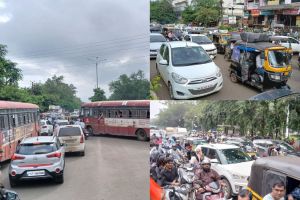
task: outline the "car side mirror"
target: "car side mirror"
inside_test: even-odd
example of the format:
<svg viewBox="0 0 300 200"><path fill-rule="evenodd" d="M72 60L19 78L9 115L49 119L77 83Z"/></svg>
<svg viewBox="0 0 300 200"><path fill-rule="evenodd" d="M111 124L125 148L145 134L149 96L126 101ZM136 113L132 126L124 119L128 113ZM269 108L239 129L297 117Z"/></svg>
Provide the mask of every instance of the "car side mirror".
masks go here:
<svg viewBox="0 0 300 200"><path fill-rule="evenodd" d="M210 162L213 163L221 163L217 160L219 159L210 159Z"/></svg>
<svg viewBox="0 0 300 200"><path fill-rule="evenodd" d="M159 64L164 65L168 65L168 64L167 60L161 60L160 59Z"/></svg>

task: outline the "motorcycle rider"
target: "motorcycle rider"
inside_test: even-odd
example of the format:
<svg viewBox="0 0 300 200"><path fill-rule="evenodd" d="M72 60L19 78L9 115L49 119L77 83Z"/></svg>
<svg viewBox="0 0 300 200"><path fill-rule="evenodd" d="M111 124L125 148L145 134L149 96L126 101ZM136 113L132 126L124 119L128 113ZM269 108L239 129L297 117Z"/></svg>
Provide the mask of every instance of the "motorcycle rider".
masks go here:
<svg viewBox="0 0 300 200"><path fill-rule="evenodd" d="M161 178L162 178L162 174L161 173L163 169L165 164L165 159L167 159L163 156L160 156L157 160L157 162L151 167L150 171L150 175L154 180L157 184L162 185Z"/></svg>
<svg viewBox="0 0 300 200"><path fill-rule="evenodd" d="M171 148L168 152L170 156L171 157L175 160L181 160L182 155L180 151L179 149L178 151L176 144L173 144L172 146L172 150Z"/></svg>
<svg viewBox="0 0 300 200"><path fill-rule="evenodd" d="M196 186L201 186L195 191L196 193L196 199L198 200L203 199L203 195L206 191L205 187L211 183L214 182L218 182L220 186L224 184L221 182L221 178L217 172L215 170L211 169L211 164L209 159L205 157L201 163L201 169L197 169L195 173L195 177L194 184Z"/></svg>
<svg viewBox="0 0 300 200"><path fill-rule="evenodd" d="M161 186L171 185L172 186L178 186L181 184L178 181L178 171L176 167L174 166L173 161L172 159L168 157L168 158L165 159L165 164L163 170L161 172Z"/></svg>
<svg viewBox="0 0 300 200"><path fill-rule="evenodd" d="M186 143L185 146L185 152L186 158L190 161L192 157L192 156L196 156L196 154L192 149L192 145L188 143Z"/></svg>
<svg viewBox="0 0 300 200"><path fill-rule="evenodd" d="M204 155L202 151L202 149L200 145L198 145L195 149L195 151L196 155L192 156L191 161L190 159L190 163L194 165L196 169L201 167L201 163L204 159Z"/></svg>

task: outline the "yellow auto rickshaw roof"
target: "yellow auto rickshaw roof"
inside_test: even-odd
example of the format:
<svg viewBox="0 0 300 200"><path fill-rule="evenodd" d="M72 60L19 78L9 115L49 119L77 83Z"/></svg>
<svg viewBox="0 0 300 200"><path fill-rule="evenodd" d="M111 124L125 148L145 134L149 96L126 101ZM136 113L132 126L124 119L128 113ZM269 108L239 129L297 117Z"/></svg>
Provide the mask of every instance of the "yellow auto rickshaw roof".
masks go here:
<svg viewBox="0 0 300 200"><path fill-rule="evenodd" d="M253 164L251 170L251 174L250 179L248 185L249 188L254 191L261 196L262 195L263 187L262 183L263 179L262 178L264 174L264 170L270 170L281 173L289 177L291 177L295 179L300 180L300 159L299 157L289 156L272 156L268 157L258 158Z"/></svg>

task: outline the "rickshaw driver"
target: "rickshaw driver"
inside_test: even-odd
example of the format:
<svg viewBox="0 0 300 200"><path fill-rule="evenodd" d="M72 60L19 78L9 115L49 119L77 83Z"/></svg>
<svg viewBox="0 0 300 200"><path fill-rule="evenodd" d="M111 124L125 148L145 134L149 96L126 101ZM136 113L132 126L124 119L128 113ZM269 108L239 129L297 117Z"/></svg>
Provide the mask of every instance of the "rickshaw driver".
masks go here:
<svg viewBox="0 0 300 200"><path fill-rule="evenodd" d="M264 63L264 53L259 53L256 57L256 65L257 69L256 67L256 71L260 76L261 80L263 83L264 72L265 72L263 67Z"/></svg>
<svg viewBox="0 0 300 200"><path fill-rule="evenodd" d="M286 186L285 185L282 181L278 181L274 183L272 188L272 192L266 195L263 199L264 200L284 200Z"/></svg>

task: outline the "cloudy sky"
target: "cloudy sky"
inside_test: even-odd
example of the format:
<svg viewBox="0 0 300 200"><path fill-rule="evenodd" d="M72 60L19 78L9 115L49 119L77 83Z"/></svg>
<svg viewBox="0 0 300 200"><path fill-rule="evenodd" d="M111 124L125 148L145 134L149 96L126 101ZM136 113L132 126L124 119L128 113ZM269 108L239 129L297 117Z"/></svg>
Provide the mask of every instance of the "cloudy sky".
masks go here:
<svg viewBox="0 0 300 200"><path fill-rule="evenodd" d="M19 82L21 86L30 86L32 82L43 82L54 75L63 75L68 84L74 84L78 91L77 95L84 101L88 101L88 97L93 96L93 90L96 86L96 73L95 67L96 57L98 57L99 65L99 84L101 88L105 90L106 94L110 94L108 87L109 82L116 79L123 73L129 74L140 69L144 71L147 78L149 77L149 0L66 0L62 1L44 0L28 0L24 1L10 0L0 0L0 44L5 44L8 48L8 53L7 57L13 61L18 63L18 67L22 69L23 73L23 80Z"/></svg>
<svg viewBox="0 0 300 200"><path fill-rule="evenodd" d="M166 107L163 103L166 101L161 101L155 100L157 101L151 101L150 104L150 117L151 119L156 118L158 114L159 114L162 109L166 108Z"/></svg>

